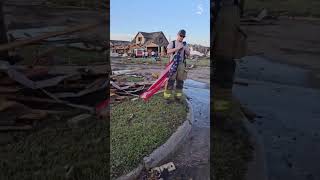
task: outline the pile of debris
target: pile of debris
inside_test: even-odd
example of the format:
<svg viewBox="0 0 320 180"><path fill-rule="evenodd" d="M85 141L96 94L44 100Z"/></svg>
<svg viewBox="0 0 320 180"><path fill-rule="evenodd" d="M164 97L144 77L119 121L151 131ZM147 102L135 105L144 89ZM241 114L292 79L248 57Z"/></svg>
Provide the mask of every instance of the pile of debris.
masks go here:
<svg viewBox="0 0 320 180"><path fill-rule="evenodd" d="M68 71L52 67L40 66L31 68L27 66L10 65L7 61L0 61L0 112L1 116L0 123L0 131L21 130L29 130L34 128L40 121L45 119L52 115L59 115L85 112L93 114L97 113L95 106L108 98L108 89L109 79L107 71L99 72L92 68L85 68L77 66L69 66Z"/></svg>
<svg viewBox="0 0 320 180"><path fill-rule="evenodd" d="M143 73L145 74L139 73L141 74L137 73L134 72L138 70L122 70L118 71L113 71L113 75L111 76L110 83L110 97L111 103L115 103L124 101L125 100L136 100L138 99L140 94L141 94L145 91L153 84L153 80L155 80L158 76L157 74L153 73ZM135 81L131 81L127 78L136 79Z"/></svg>
<svg viewBox="0 0 320 180"><path fill-rule="evenodd" d="M263 8L257 15L255 12L251 14L246 15L246 17L241 18L241 25L276 25L276 21L278 20L278 16L280 15L270 15L270 14L267 9Z"/></svg>

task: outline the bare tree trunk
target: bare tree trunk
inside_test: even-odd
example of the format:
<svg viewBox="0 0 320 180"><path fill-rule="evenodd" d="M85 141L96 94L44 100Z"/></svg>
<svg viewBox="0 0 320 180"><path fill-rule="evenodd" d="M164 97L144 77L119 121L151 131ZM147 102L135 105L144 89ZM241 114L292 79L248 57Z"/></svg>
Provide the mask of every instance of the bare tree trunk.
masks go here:
<svg viewBox="0 0 320 180"><path fill-rule="evenodd" d="M3 9L3 1L0 1L0 44L4 44L8 43L7 32L7 30L5 22L5 15ZM8 51L0 51L0 58L4 59L8 59L9 55L8 56Z"/></svg>

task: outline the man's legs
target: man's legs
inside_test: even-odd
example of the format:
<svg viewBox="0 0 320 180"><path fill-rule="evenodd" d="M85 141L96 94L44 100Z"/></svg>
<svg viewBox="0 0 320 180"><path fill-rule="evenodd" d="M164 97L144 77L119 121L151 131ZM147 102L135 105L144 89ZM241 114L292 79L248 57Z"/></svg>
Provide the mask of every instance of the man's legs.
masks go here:
<svg viewBox="0 0 320 180"><path fill-rule="evenodd" d="M184 63L180 63L178 67L177 73L177 77L176 90L175 97L176 99L180 99L182 97L183 91L183 87L186 73L185 75L185 65Z"/></svg>
<svg viewBox="0 0 320 180"><path fill-rule="evenodd" d="M164 94L164 98L167 100L171 100L173 97L173 93L174 85L177 74L176 72L171 78L169 78L168 82L166 84Z"/></svg>
<svg viewBox="0 0 320 180"><path fill-rule="evenodd" d="M214 114L222 118L228 118L232 111L232 90L234 79L236 64L234 60L221 57L217 57L216 56L215 61L213 76L213 86L214 110Z"/></svg>

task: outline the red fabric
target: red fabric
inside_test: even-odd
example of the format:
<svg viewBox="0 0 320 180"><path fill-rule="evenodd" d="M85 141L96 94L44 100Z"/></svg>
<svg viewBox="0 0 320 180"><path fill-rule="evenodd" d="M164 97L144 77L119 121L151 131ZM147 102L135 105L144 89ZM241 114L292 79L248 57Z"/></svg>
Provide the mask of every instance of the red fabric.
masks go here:
<svg viewBox="0 0 320 180"><path fill-rule="evenodd" d="M149 89L139 96L145 101L146 101L162 88L164 86L168 79L168 75L167 75L173 63L173 61L171 61L166 67L164 71L163 70L160 76L149 88Z"/></svg>
<svg viewBox="0 0 320 180"><path fill-rule="evenodd" d="M101 111L109 106L110 99L109 98L103 101L97 105L96 106L96 112L100 112Z"/></svg>

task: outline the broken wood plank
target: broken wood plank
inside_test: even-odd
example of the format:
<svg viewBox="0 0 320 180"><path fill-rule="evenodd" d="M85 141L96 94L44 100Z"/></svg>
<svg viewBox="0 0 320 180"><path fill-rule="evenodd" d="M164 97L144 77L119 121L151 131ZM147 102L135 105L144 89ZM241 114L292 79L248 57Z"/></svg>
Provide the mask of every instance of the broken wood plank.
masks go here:
<svg viewBox="0 0 320 180"><path fill-rule="evenodd" d="M134 93L144 90L145 86L140 86L142 87L138 87L137 89L131 91L127 91L127 92L132 93Z"/></svg>
<svg viewBox="0 0 320 180"><path fill-rule="evenodd" d="M130 88L130 86L127 86L121 87L114 82L115 81L110 81L110 84L117 89L122 91L126 89Z"/></svg>
<svg viewBox="0 0 320 180"><path fill-rule="evenodd" d="M6 98L9 100L21 101L30 102L36 102L51 103L59 103L56 101L51 99L45 98L32 97L19 95L18 96L12 95L6 95Z"/></svg>
<svg viewBox="0 0 320 180"><path fill-rule="evenodd" d="M0 86L0 93L14 93L19 91L20 89L21 91L21 88L15 87L8 87Z"/></svg>
<svg viewBox="0 0 320 180"><path fill-rule="evenodd" d="M72 107L80 109L89 111L90 113L94 113L94 108L82 105L75 104L65 101L62 100L56 97L51 93L43 89L41 89L42 91L50 97L58 102L66 105Z"/></svg>
<svg viewBox="0 0 320 180"><path fill-rule="evenodd" d="M1 45L0 46L0 51L4 51L11 50L15 48L21 47L26 45L38 42L45 39L58 36L72 33L89 29L97 26L101 24L102 23L94 23L96 24L82 25L65 29L64 31L54 32L47 33L28 39L16 41L9 43Z"/></svg>
<svg viewBox="0 0 320 180"><path fill-rule="evenodd" d="M18 117L18 119L19 119L22 120L20 119L35 120L40 120L45 118L49 115L44 111L37 111L31 110L31 112L24 114Z"/></svg>
<svg viewBox="0 0 320 180"><path fill-rule="evenodd" d="M104 83L99 86L94 86L90 88L82 90L82 91L76 93L68 92L58 93L54 93L55 97L60 98L64 98L79 97L98 91L105 89L108 87L107 81L105 80L104 79Z"/></svg>
<svg viewBox="0 0 320 180"><path fill-rule="evenodd" d="M24 126L0 126L0 131L22 131L31 130L34 128L30 125L26 125Z"/></svg>
<svg viewBox="0 0 320 180"><path fill-rule="evenodd" d="M112 73L111 77L114 77L125 74L132 72L135 72L141 70L141 68L135 68L137 69L128 70L124 70L112 71Z"/></svg>
<svg viewBox="0 0 320 180"><path fill-rule="evenodd" d="M87 85L86 86L85 88L88 89L99 86L102 84L104 84L106 80L105 78L99 78L101 79L96 79L94 82Z"/></svg>
<svg viewBox="0 0 320 180"><path fill-rule="evenodd" d="M38 81L34 81L30 80L27 76L26 77L23 73L19 72L12 68L9 68L7 72L10 78L18 82L26 87L33 89L37 89L54 86L58 84L65 79L70 77L74 76L74 74L59 76L52 78L44 80Z"/></svg>
<svg viewBox="0 0 320 180"><path fill-rule="evenodd" d="M10 101L3 99L0 101L0 111L3 111L7 109L15 106L20 105L20 104L14 101Z"/></svg>
<svg viewBox="0 0 320 180"><path fill-rule="evenodd" d="M32 109L33 112L46 113L49 115L62 115L68 113L69 113L69 111L65 111L55 110L50 110L36 109Z"/></svg>

